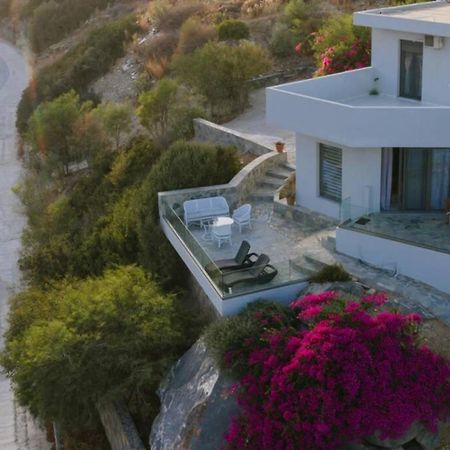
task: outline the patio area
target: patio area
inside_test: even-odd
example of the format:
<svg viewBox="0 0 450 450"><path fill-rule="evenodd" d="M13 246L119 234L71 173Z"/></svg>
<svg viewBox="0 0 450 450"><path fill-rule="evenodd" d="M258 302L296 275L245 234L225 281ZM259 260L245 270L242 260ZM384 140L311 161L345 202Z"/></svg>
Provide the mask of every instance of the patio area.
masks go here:
<svg viewBox="0 0 450 450"><path fill-rule="evenodd" d="M220 249L216 240L197 223L189 226L189 236L183 236L183 242L196 251L191 251L204 268L213 261L234 258L243 240L247 240L251 246L249 253L266 254L270 259L270 264L274 266L278 273L271 281L263 283L249 282L237 284L230 289L224 289L223 297L238 295L296 282L307 279L312 272L302 267L302 247L305 240L311 238L325 230L332 230L336 225L332 222L326 222L323 218L304 214L301 221L284 218L279 214L273 212L273 203L267 202L252 203L252 228L244 227L240 233L238 226L232 225L232 231L231 244L227 242L221 244ZM213 278L217 285L221 285L221 275ZM241 274L247 272L251 269L241 269ZM201 248L204 255L200 255L197 246Z"/></svg>
<svg viewBox="0 0 450 450"><path fill-rule="evenodd" d="M387 212L385 213L370 214L359 218L344 225L343 228L351 229L374 234L379 236L420 246L445 253L450 253L450 227L445 221L445 215L443 212L439 213L427 213Z"/></svg>

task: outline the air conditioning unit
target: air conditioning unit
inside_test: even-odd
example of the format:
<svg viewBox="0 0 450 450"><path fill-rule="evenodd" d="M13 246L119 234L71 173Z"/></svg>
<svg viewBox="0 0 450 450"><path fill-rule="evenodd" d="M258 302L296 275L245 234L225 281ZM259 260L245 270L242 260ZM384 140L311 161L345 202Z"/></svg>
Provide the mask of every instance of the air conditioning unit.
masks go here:
<svg viewBox="0 0 450 450"><path fill-rule="evenodd" d="M429 35L425 35L425 39L424 39L426 47L430 47L435 49L439 49L443 48L444 44L444 38L442 37Z"/></svg>

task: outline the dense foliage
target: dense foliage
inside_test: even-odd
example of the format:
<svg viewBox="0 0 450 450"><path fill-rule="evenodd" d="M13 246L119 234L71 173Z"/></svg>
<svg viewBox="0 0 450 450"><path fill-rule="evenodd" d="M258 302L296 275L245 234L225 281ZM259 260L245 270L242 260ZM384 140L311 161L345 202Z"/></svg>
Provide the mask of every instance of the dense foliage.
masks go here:
<svg viewBox="0 0 450 450"><path fill-rule="evenodd" d="M145 395L152 398L162 376L183 346L181 322L177 321L172 296L163 293L154 280L137 267L127 266L108 271L102 277L62 281L47 289L31 288L13 297L10 318L10 326L6 336L6 345L1 361L14 384L17 397L21 404L26 405L32 413L45 420L57 421L66 427L77 429L91 425L96 419L96 402L106 397L113 400Z"/></svg>
<svg viewBox="0 0 450 450"><path fill-rule="evenodd" d="M193 136L193 119L203 116L204 112L196 104L196 99L189 95L180 86L175 80L167 79L163 79L156 83L152 89L141 94L139 98L139 105L137 113L142 125L147 128L155 144L161 147L165 146L169 143L179 139Z"/></svg>
<svg viewBox="0 0 450 450"><path fill-rule="evenodd" d="M315 75L325 75L355 69L362 68L370 65L370 53L371 49L370 32L366 27L353 26L351 14L332 18L325 22L324 24L316 34L313 45L314 55L318 69Z"/></svg>
<svg viewBox="0 0 450 450"><path fill-rule="evenodd" d="M29 39L34 51L39 52L44 50L72 32L96 10L105 8L112 0L78 0L75 2L72 0L49 0L40 3L35 9L29 7L27 13L31 15L29 22Z"/></svg>
<svg viewBox="0 0 450 450"><path fill-rule="evenodd" d="M78 163L92 156L94 149L96 150L104 144L100 130L96 128L96 123L91 120L90 114L93 106L91 102L81 102L79 97L73 90L49 102L44 102L37 108L30 119L29 128L25 139L30 146L32 159L54 177L61 177L69 175L71 164Z"/></svg>
<svg viewBox="0 0 450 450"><path fill-rule="evenodd" d="M124 52L124 43L138 29L133 16L128 16L107 24L91 32L86 39L54 63L46 66L40 70L30 85L23 93L18 107L16 124L20 134L24 135L27 129L29 119L34 111L41 102L51 100L68 91L72 88L84 98L87 94L88 84L108 71L114 63Z"/></svg>
<svg viewBox="0 0 450 450"><path fill-rule="evenodd" d="M229 19L220 23L217 28L219 40L223 41L228 40L235 40L248 39L250 35L250 31L246 23L238 20Z"/></svg>
<svg viewBox="0 0 450 450"><path fill-rule="evenodd" d="M306 450L339 449L349 442L360 442L363 438L379 432L382 439L401 437L416 420L435 432L438 421L444 421L450 417L450 365L425 347L420 347L416 338L420 317L414 314L408 315L380 310L386 299L381 295L363 297L359 302L344 299L332 291L317 295L308 295L290 304L297 320L286 320L289 315L254 309L243 313L249 323L251 315L255 324L240 328L237 324L242 323L242 317L233 318L223 324L224 331L215 330L218 338L209 339L210 345L217 350L223 349L223 342L232 344L221 356L222 363L234 369L241 379L236 387L242 411L234 420L226 437L226 448L233 449L292 450L300 448Z"/></svg>
<svg viewBox="0 0 450 450"><path fill-rule="evenodd" d="M166 150L145 179L140 190L138 222L137 227L138 232L141 262L150 271L159 275L164 283L172 284L180 282L184 275L184 271L180 265L173 248L163 236L158 223L158 192L162 192L177 189L189 188L227 183L240 170L240 163L236 149L231 147L226 148L219 146L194 142L178 141Z"/></svg>
<svg viewBox="0 0 450 450"><path fill-rule="evenodd" d="M222 118L241 111L247 106L250 87L247 82L252 78L265 72L270 68L270 61L265 51L260 47L248 41L241 41L238 45L232 46L222 42L210 42L201 48L188 55L181 55L174 59L174 69L178 77L206 98L212 113L215 117Z"/></svg>

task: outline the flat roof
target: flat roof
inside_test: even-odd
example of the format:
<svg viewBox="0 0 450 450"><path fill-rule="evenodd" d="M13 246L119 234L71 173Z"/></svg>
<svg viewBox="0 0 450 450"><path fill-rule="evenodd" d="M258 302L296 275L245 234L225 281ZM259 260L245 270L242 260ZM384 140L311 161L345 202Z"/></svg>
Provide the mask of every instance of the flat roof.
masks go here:
<svg viewBox="0 0 450 450"><path fill-rule="evenodd" d="M433 2L419 3L387 8L380 8L354 13L354 23L357 25L368 26L374 28L378 28L422 34L428 34L438 36L450 37L450 1L431 1Z"/></svg>

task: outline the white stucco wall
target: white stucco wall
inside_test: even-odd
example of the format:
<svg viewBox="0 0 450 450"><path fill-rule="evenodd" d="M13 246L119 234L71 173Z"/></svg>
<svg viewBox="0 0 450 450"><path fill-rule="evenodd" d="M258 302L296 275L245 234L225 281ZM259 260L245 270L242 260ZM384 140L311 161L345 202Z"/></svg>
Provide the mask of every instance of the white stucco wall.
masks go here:
<svg viewBox="0 0 450 450"><path fill-rule="evenodd" d="M399 92L400 54L400 40L424 41L424 34L418 34L377 29L372 29L372 66L375 67L379 77L379 83L380 91L390 95L397 96ZM435 49L428 47L424 47L422 91L422 101L444 105L450 105L450 39L445 37L445 43L443 49Z"/></svg>
<svg viewBox="0 0 450 450"><path fill-rule="evenodd" d="M361 260L386 270L393 271L428 284L450 295L450 279L449 274L450 254L439 252L416 246L346 229L338 228L336 232L336 247L337 251Z"/></svg>
<svg viewBox="0 0 450 450"><path fill-rule="evenodd" d="M296 141L297 150L296 157L297 183L296 198L297 204L309 209L334 218L339 218L340 210L340 203L320 197L319 178L319 144L323 143L342 148L343 152L342 191L342 199L351 198L352 205L378 211L380 206L381 166L381 148L355 148L343 147L330 142L318 140L301 134L296 134Z"/></svg>

